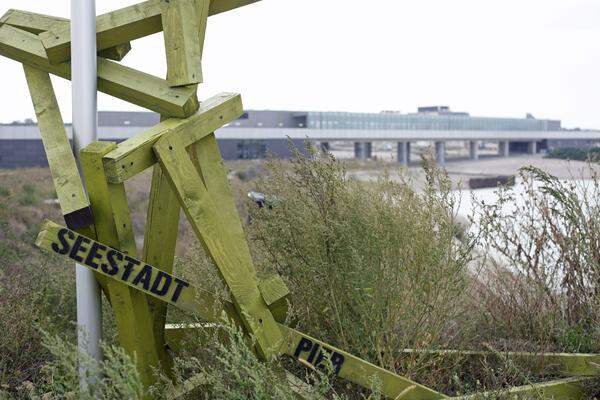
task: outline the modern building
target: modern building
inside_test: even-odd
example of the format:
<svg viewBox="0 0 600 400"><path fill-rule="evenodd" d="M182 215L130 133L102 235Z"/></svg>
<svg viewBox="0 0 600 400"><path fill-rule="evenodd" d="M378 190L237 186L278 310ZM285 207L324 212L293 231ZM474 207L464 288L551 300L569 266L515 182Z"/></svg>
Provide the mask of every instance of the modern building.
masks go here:
<svg viewBox="0 0 600 400"><path fill-rule="evenodd" d="M494 141L499 143L499 154L505 156L512 152L537 152L544 149L558 147L588 147L596 145L600 140L600 132L588 131L565 131L558 120L537 119L528 114L525 118L474 117L465 112L453 112L446 106L419 107L418 112L405 114L395 111L376 113L272 111L266 110L248 110L237 120L216 132L222 154L225 159L248 159L263 158L270 154L276 157L288 157L291 153L290 145L302 149L306 139L327 149L330 142L339 141L354 142L355 156L359 158L370 158L372 153L372 143L376 141L397 142L399 163L410 162L410 143L418 141L434 141L439 163L444 162L445 142L459 140L469 142L471 158L477 159L479 144L483 141ZM47 165L45 154L37 126L32 120L0 125L0 168L9 168ZM160 119L159 115L151 112L129 112L101 111L98 116L100 140L122 141L158 123ZM68 123L66 129L70 138L72 129Z"/></svg>

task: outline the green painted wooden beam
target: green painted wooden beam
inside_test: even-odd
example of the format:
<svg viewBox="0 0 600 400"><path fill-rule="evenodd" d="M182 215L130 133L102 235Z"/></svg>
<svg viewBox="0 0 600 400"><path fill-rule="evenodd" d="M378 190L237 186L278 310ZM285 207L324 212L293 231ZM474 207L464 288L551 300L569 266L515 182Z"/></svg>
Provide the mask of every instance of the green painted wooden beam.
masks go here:
<svg viewBox="0 0 600 400"><path fill-rule="evenodd" d="M477 393L469 395L451 398L453 399L470 400L487 399L541 399L539 398L558 400L581 400L586 398L585 384L590 378L572 378L563 379L509 388L502 390Z"/></svg>
<svg viewBox="0 0 600 400"><path fill-rule="evenodd" d="M97 16L97 50L102 50L127 41L131 41L162 31L161 10L161 3L167 0L151 0L137 4L105 14ZM55 29L42 33L41 37L47 52L50 62L54 64L70 60L70 45L71 37L69 28ZM211 0L210 4L209 15L213 15L247 5L259 0Z"/></svg>
<svg viewBox="0 0 600 400"><path fill-rule="evenodd" d="M212 133L194 142L190 147L190 155L200 177L215 203L219 205L219 214L222 221L222 227L226 236L232 238L237 242L236 251L246 260L244 263L248 268L248 273L256 280L256 272L253 265L249 248L246 241L246 237L231 190L228 178L228 172L224 165L215 135Z"/></svg>
<svg viewBox="0 0 600 400"><path fill-rule="evenodd" d="M465 350L434 350L404 349L402 353L420 356L432 356L441 357L447 359L462 359L470 362L487 360L489 361L506 359L517 363L527 370L548 375L565 377L582 376L596 376L600 375L600 354L562 353L547 353L513 352L475 351Z"/></svg>
<svg viewBox="0 0 600 400"><path fill-rule="evenodd" d="M167 64L167 82L173 87L202 83L202 69L201 65L202 51L202 44L199 39L201 31L202 41L206 27L209 0L172 0L161 3L161 13Z"/></svg>
<svg viewBox="0 0 600 400"><path fill-rule="evenodd" d="M186 146L188 146L213 132L222 126L238 118L243 112L241 95L232 93L223 93L201 102L198 112L186 119L178 119L174 118L164 120L155 126L130 138L119 144L117 148L104 157L105 167L108 179L113 183L123 182L155 164L157 160L152 147L162 136L171 132L192 132L183 136Z"/></svg>
<svg viewBox="0 0 600 400"><path fill-rule="evenodd" d="M63 29L69 26L69 21L68 19L14 9L9 9L0 19L0 25L4 24L36 34L51 30ZM117 61L121 61L127 54L131 50L131 46L130 42L125 42L106 49L99 51L98 56Z"/></svg>
<svg viewBox="0 0 600 400"><path fill-rule="evenodd" d="M141 258L147 263L156 266L165 272L172 273L180 218L180 208L177 199L159 165L155 165L150 190L150 196L146 220L143 253ZM154 336L157 341L157 346L165 348L164 334L167 311L167 304L149 296L150 311L152 315L153 322ZM165 369L170 369L170 365L164 365Z"/></svg>
<svg viewBox="0 0 600 400"><path fill-rule="evenodd" d="M47 73L24 64L24 70L34 107L42 140L48 161L60 207L68 227L72 229L80 229L93 224L93 219L88 199L85 192L70 142L67 136L50 77Z"/></svg>
<svg viewBox="0 0 600 400"><path fill-rule="evenodd" d="M184 118L193 114L198 108L195 86L176 88L171 88L165 80L124 66L118 63L98 57L98 90L131 103L157 112L172 117ZM49 63L39 37L34 34L3 24L0 28L0 55L67 79L71 77L70 63L65 63L53 65Z"/></svg>
<svg viewBox="0 0 600 400"><path fill-rule="evenodd" d="M193 230L217 268L222 279L228 289L240 317L249 333L254 337L259 355L268 360L277 354L282 341L281 333L270 311L263 300L254 277L250 272L252 260L245 257L244 253L238 252L240 243L236 238L226 234L227 230L223 226L228 221L222 221L220 208L202 182L186 150L186 146L181 140L194 131L188 129L181 134L169 133L157 141L153 148L161 166L179 200L181 206Z"/></svg>
<svg viewBox="0 0 600 400"><path fill-rule="evenodd" d="M114 142L93 142L81 151L81 162L92 207L96 221L95 226L97 240L121 251L121 256L110 259L105 257L104 263L93 254L102 247L92 245L88 248L85 242L80 244L82 253L88 251L85 262L92 264L97 262L105 268L110 268L119 257L122 261L127 262L127 257L135 258L137 252L134 233L125 192L124 184L111 184L106 181L102 160L102 156L116 147ZM111 278L107 284L117 325L119 341L129 355L135 358L138 371L145 386L149 386L155 382L155 374L153 369L171 362L161 341L157 340L154 335L152 315L147 295Z"/></svg>
<svg viewBox="0 0 600 400"><path fill-rule="evenodd" d="M72 253L83 258L83 265L109 278L125 284L185 311L195 313L209 322L220 322L222 310L237 323L241 324L236 310L231 302L223 300L217 303L211 293L194 287L188 282L161 271L139 260L130 261L132 265L119 259L118 254L125 255L115 250L89 239L85 248L78 248L74 251L75 245L81 241L80 235L47 219L43 224L36 240L36 245L42 249L72 259ZM370 388L372 375L378 376L382 383L385 396L393 399L407 389L411 389L411 395L406 399L437 399L447 397L440 393L353 356L345 352L284 325L278 324L279 328L283 333L284 339L280 352L300 361L303 365L314 366L323 365L323 353L331 353L331 359L338 376L366 388ZM170 327L166 336L179 334L172 329L193 329L198 327L193 324L188 326ZM111 256L118 261L102 266ZM95 256L91 262L87 262L92 248ZM219 303L224 308L216 308Z"/></svg>

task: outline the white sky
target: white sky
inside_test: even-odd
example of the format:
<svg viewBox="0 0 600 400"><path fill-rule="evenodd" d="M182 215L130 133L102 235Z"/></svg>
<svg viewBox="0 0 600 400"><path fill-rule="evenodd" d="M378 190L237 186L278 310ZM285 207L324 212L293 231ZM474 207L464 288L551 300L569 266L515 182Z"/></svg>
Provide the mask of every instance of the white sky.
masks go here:
<svg viewBox="0 0 600 400"><path fill-rule="evenodd" d="M203 63L205 84L200 87L199 98L205 99L220 91L241 92L246 108L377 112L384 109L412 112L420 105L450 105L452 109L487 116L524 116L528 111L540 118L559 118L567 127L600 128L600 0L265 0L209 19ZM0 61L0 121L6 122L33 116L33 111L20 65L3 57ZM125 64L164 77L166 68L161 34L134 41L132 51L125 60ZM69 17L69 0L1 0L0 14L11 8ZM54 79L65 121L71 121L70 87L67 81ZM99 110L135 110L139 108L100 93ZM139 0L97 0L97 14L133 4Z"/></svg>

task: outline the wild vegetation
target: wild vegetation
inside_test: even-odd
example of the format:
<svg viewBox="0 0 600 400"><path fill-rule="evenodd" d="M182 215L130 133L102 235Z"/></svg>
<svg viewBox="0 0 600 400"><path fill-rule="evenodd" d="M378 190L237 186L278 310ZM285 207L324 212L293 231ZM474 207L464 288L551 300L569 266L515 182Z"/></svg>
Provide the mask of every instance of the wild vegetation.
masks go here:
<svg viewBox="0 0 600 400"><path fill-rule="evenodd" d="M478 203L468 228L457 223L458 195L448 177L425 159L423 166L424 181L418 185L405 175L396 180L384 173L376 182L360 182L348 176L343 163L327 156L298 154L291 162L269 161L257 176L244 181L231 177L256 265L261 275L276 273L283 277L293 294L288 323L372 362L448 394L456 395L488 390L502 390L510 386L546 380L552 377L552 370L533 372L498 355L478 363L455 355L421 351L447 349L600 352L598 306L600 272L599 177L584 182L562 181L534 168L521 170L522 186L499 189L496 203ZM48 170L0 171L0 353L0 398L140 398L141 386L131 360L117 347L109 308L105 307L105 363L91 365L104 376L84 393L79 393L76 368L74 274L71 266L33 247L33 239L43 216L60 222L58 207L43 201L54 196ZM210 329L187 338L186 350L175 354L174 380L161 376L151 395L161 399L190 377L203 384L190 398L247 399L294 398L284 368L312 386L311 398L379 399L378 382L374 381L370 391L362 391L318 371L309 371L285 359L269 363L259 362L237 328L225 322L219 335ZM183 220L179 234L185 245L178 248L177 273L206 288L226 295L200 246L193 246L188 226ZM127 187L135 226L141 236L149 175L143 175ZM266 193L270 207L259 208L244 195L250 190ZM169 321L188 320L192 317L170 312Z"/></svg>
<svg viewBox="0 0 600 400"><path fill-rule="evenodd" d="M578 148L561 148L553 150L546 155L547 158L552 158L570 160L588 161L597 162L600 160L600 148L595 147L587 150Z"/></svg>

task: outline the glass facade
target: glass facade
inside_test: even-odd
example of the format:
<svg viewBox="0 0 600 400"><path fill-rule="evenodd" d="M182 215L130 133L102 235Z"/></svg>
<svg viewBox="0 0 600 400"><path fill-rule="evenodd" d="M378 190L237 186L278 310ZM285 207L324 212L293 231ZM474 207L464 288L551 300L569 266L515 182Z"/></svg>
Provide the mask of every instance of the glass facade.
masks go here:
<svg viewBox="0 0 600 400"><path fill-rule="evenodd" d="M382 114L368 113L328 112L307 112L307 127L314 129L369 129L384 130L388 129L401 130L474 130L497 131L543 131L560 129L560 121L541 120L530 118L505 118L483 117L473 117L466 115L434 115L426 113L410 114L380 113Z"/></svg>

